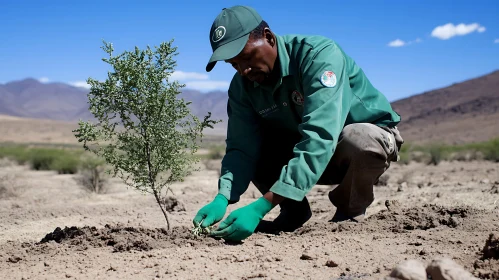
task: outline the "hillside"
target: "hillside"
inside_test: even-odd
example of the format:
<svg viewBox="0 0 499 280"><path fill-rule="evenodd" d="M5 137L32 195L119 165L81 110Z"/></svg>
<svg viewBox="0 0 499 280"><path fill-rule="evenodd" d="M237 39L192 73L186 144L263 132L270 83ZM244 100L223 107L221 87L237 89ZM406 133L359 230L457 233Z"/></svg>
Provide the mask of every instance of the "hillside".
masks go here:
<svg viewBox="0 0 499 280"><path fill-rule="evenodd" d="M404 139L408 142L418 142L439 141L454 144L482 141L499 136L499 126L496 122L499 118L499 70L491 73L438 89L433 90L398 100L392 103L393 107L402 117L402 121L399 127L403 134ZM28 118L36 119L44 125L28 120L23 121L23 131L31 131L34 136L38 135L57 140L57 136L44 135L58 127L74 127L74 123L80 119L88 119L92 117L88 111L87 96L87 90L60 83L50 83L44 84L30 78L24 80L10 82L4 85L0 85L0 114ZM224 135L226 124L227 92L217 91L204 94L193 90L184 90L180 96L192 102L191 107L193 113L202 118L208 111L212 112L213 118L225 120L214 129L205 133ZM17 132L21 133L20 126L4 119L0 119L2 124L0 141L4 141L6 136L4 129L9 129L7 136ZM46 120L64 121L65 125L54 125L49 128L45 127L51 122ZM72 137L70 132L68 138ZM14 140L9 137L9 141Z"/></svg>
<svg viewBox="0 0 499 280"><path fill-rule="evenodd" d="M497 122L499 118L499 70L486 75L471 79L442 88L426 92L396 101L392 103L393 108L403 117L399 128L404 134L405 140L417 142L440 141L453 144L483 141L499 136L499 126Z"/></svg>

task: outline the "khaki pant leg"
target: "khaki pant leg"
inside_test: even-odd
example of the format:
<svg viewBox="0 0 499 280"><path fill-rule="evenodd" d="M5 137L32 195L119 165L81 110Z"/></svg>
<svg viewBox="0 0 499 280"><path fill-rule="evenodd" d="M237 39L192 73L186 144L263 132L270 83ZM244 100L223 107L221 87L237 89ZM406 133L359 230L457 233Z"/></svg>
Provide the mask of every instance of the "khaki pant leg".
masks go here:
<svg viewBox="0 0 499 280"><path fill-rule="evenodd" d="M390 167L390 161L398 161L398 152L403 141L397 128L380 127L369 123L358 123L345 126L340 136L337 147L331 161L319 181L319 184L339 184L336 188L331 191L329 195L330 200L340 213L353 217L364 214L366 209L374 201L374 192L373 187L377 180Z"/></svg>

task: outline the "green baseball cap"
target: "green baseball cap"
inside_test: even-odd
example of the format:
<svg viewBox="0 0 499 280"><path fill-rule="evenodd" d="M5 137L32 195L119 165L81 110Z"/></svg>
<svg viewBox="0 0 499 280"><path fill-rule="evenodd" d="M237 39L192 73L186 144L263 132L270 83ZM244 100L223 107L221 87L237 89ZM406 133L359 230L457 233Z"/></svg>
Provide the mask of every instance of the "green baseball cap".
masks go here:
<svg viewBox="0 0 499 280"><path fill-rule="evenodd" d="M213 52L206 67L206 71L210 72L218 61L230 59L236 56L242 51L248 40L250 32L258 26L262 21L261 17L252 7L238 5L228 8L224 8L221 13L217 16L212 25L210 32L210 41Z"/></svg>

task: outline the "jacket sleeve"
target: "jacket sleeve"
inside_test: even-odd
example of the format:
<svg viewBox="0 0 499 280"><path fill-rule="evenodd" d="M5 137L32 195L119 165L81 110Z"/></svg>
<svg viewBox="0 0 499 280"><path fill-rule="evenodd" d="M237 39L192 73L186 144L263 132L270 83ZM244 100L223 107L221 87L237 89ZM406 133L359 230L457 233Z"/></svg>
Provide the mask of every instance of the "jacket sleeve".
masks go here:
<svg viewBox="0 0 499 280"><path fill-rule="evenodd" d="M232 203L239 201L241 195L246 191L248 187L254 172L260 145L260 130L258 117L254 111L249 101L241 87L234 86L229 89L229 97L227 107L228 121L226 145L226 150L225 155L222 161L221 174L218 184L218 192L223 195Z"/></svg>
<svg viewBox="0 0 499 280"><path fill-rule="evenodd" d="M347 59L342 52L333 42L318 50L313 50L304 58L301 69L304 101L302 122L299 126L299 130L302 136L301 141L295 145L293 150L294 156L282 169L279 179L275 182L270 191L290 199L301 201L304 197L317 182L321 176L333 155L340 134L344 126L350 107L352 96L347 69ZM335 73L328 79L327 73Z"/></svg>

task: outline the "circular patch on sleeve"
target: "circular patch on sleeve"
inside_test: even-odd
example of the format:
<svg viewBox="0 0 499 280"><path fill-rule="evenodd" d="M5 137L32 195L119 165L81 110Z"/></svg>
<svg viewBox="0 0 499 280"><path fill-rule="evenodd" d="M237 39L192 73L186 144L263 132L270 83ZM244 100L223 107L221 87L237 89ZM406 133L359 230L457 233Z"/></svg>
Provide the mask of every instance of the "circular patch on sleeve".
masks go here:
<svg viewBox="0 0 499 280"><path fill-rule="evenodd" d="M336 85L337 81L335 73L332 71L324 71L320 79L322 84L327 87L333 87Z"/></svg>

